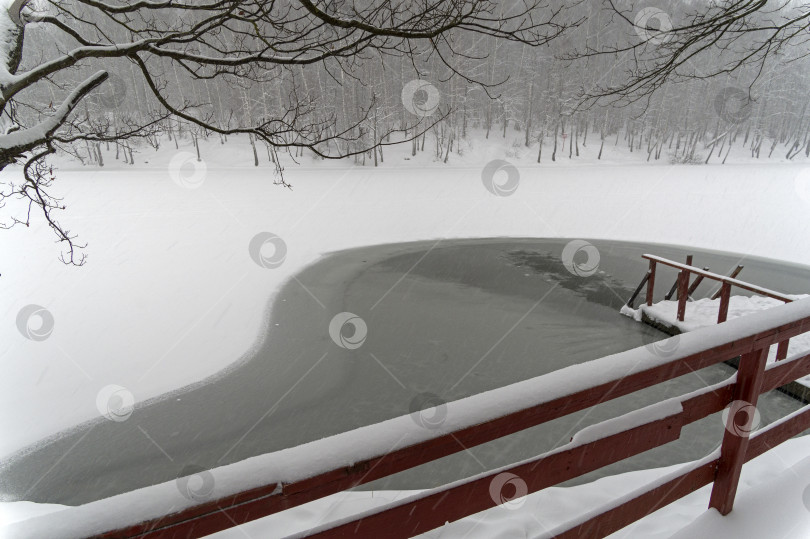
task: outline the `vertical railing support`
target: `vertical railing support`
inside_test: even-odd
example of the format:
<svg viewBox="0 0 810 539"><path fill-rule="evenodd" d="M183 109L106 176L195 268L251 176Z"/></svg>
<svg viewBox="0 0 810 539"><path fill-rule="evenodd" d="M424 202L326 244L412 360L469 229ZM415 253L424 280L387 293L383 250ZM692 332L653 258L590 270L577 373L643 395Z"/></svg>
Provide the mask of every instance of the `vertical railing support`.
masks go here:
<svg viewBox="0 0 810 539"><path fill-rule="evenodd" d="M650 276L647 282L646 301L647 306L652 306L653 302L653 297L655 277L656 267L656 261L650 260L649 268L649 272Z"/></svg>
<svg viewBox="0 0 810 539"><path fill-rule="evenodd" d="M630 308L634 308L634 303L636 298L642 289L646 284L650 276L650 270L648 270L644 277L639 284L626 304L626 306Z"/></svg>
<svg viewBox="0 0 810 539"><path fill-rule="evenodd" d="M739 265L730 273L729 278L733 279L737 277L744 267L745 266ZM712 300L716 299L721 295L722 289L716 292L711 298Z"/></svg>
<svg viewBox="0 0 810 539"><path fill-rule="evenodd" d="M779 342L777 348L776 361L784 360L787 357L789 345L789 339Z"/></svg>
<svg viewBox="0 0 810 539"><path fill-rule="evenodd" d="M695 280L690 286L688 292L689 296L692 296L695 291L704 279L704 275L698 275ZM705 271L709 271L709 267L703 267L702 269Z"/></svg>
<svg viewBox="0 0 810 539"><path fill-rule="evenodd" d="M756 427L755 422L758 414L756 407L762 384L767 356L767 348L746 353L741 357L734 392L734 399L730 406L724 434L719 462L711 495L709 507L717 509L722 515L726 515L732 510L742 468L748 447L750 431Z"/></svg>
<svg viewBox="0 0 810 539"><path fill-rule="evenodd" d="M679 278L676 278L676 280L669 292L665 295L665 300L670 300L673 295L678 291L678 296L675 297L678 299L680 294L679 284L680 282ZM686 259L686 265L691 267L693 259L693 255L688 255Z"/></svg>
<svg viewBox="0 0 810 539"><path fill-rule="evenodd" d="M688 285L690 277L690 272L686 270L681 270L678 277L678 302L677 317L679 321L684 321L686 304L688 297Z"/></svg>
<svg viewBox="0 0 810 539"><path fill-rule="evenodd" d="M720 292L720 304L718 314L718 324L725 322L727 318L730 301L730 297L731 285L728 281L724 281L721 287Z"/></svg>

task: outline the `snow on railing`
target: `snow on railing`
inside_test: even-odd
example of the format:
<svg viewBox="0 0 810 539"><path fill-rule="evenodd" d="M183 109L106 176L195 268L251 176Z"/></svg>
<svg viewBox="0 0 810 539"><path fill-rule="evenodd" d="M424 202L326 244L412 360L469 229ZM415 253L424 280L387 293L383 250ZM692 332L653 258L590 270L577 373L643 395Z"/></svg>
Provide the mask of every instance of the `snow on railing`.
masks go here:
<svg viewBox="0 0 810 539"><path fill-rule="evenodd" d="M655 346L642 347L595 360L446 404L447 419L438 429L427 428L404 416L211 470L214 488L205 502L178 496L174 483L165 483L13 524L8 531L27 537L51 537L55 528L64 536L135 537L198 537L288 509L432 461L660 383L737 356L742 356L738 373L725 382L583 429L566 445L532 459L434 489L306 533L318 537L357 536L409 537L506 502L502 494L492 496L492 489L506 478L520 480L521 496L551 486L679 438L683 426L724 409L731 410L720 453L684 467L677 475L555 534L563 537L604 536L713 481L711 505L724 514L731 510L742 463L810 427L810 407L749 438L751 423L759 394L810 373L810 353L765 367L768 347L810 330L810 298L676 336L672 353L658 354Z"/></svg>

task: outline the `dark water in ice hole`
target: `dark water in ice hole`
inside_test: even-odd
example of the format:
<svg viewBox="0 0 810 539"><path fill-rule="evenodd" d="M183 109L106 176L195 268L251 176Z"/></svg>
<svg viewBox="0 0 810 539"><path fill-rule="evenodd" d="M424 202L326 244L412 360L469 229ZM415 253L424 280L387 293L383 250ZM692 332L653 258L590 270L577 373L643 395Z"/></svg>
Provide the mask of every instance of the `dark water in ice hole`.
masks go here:
<svg viewBox="0 0 810 539"><path fill-rule="evenodd" d="M4 499L69 504L79 504L173 479L190 465L211 468L409 413L412 400L425 391L449 401L547 373L571 365L654 342L665 336L616 312L646 271L643 251L683 261L688 251L680 247L593 240L601 255L598 274L586 278L570 275L559 259L568 240L522 239L492 239L413 243L369 247L334 253L301 272L297 281L291 280L276 298L264 343L235 369L182 392L138 406L130 418L120 423L102 420L87 423L5 463L0 474L0 494ZM722 381L734 373L733 369L721 364L361 487L368 489L414 489L431 487L536 455L567 442L576 430L627 411ZM657 467L700 458L718 446L724 429L718 414L686 427L680 440L579 478L571 484L634 469ZM690 249L697 264L725 274L739 263L746 265L740 278L788 293L810 292L810 268L757 258ZM332 316L343 311L355 313L368 323L368 338L357 350L342 350L331 341L327 329ZM759 401L763 425L800 407L797 401L773 391ZM662 267L656 283L659 296L674 282L675 272ZM711 282L699 287L696 298L710 292ZM144 432L172 458L167 458Z"/></svg>

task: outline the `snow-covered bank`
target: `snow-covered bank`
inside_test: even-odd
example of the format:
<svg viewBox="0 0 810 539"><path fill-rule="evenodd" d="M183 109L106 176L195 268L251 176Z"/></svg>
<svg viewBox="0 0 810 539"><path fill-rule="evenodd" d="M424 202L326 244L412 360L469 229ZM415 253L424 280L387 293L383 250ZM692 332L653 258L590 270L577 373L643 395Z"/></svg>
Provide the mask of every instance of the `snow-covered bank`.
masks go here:
<svg viewBox="0 0 810 539"><path fill-rule="evenodd" d="M79 269L60 264L51 232L40 223L30 229L19 227L0 235L0 248L6 256L0 283L0 309L6 322L0 328L0 351L7 373L0 382L0 456L98 415L97 396L111 385L123 387L137 403L202 379L234 364L256 343L268 313L268 302L283 282L324 253L350 247L400 241L473 237L570 237L672 243L744 253L810 264L810 215L807 201L797 195L797 180L806 169L801 165L647 166L568 164L533 164L534 155L511 158L519 174L519 185L511 196L496 196L482 184L482 171L488 160L505 157L504 149L491 145L468 149L464 162L449 166L429 162L424 153L411 160L406 147L387 150L384 167L376 168L307 161L300 167L290 164L286 173L294 189L276 187L269 167L254 168L247 152L233 157L234 145L203 147L205 168L188 159L178 169L176 150L166 147L135 168L114 162L104 169L84 168L59 171L58 182L69 208L61 219L89 243L89 265ZM288 250L282 264L269 270L256 264L247 250L252 238L265 230L282 238ZM42 305L54 316L54 329L46 340L27 340L17 328L16 315L29 304ZM222 167L232 157L244 167Z"/></svg>

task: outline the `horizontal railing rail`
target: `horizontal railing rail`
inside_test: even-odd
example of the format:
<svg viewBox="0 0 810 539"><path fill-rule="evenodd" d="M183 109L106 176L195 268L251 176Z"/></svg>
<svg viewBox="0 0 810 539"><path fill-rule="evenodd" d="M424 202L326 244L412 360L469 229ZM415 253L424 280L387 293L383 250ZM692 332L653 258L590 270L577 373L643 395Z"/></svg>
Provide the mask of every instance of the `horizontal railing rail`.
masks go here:
<svg viewBox="0 0 810 539"><path fill-rule="evenodd" d="M568 444L530 460L422 493L356 518L312 530L305 535L324 537L409 537L500 504L490 493L494 478L505 473L520 477L528 494L678 439L683 426L730 407L731 411L719 453L686 468L676 476L619 505L568 528L555 531L555 536L574 537L581 533L602 537L701 487L714 481L711 504L724 514L731 510L742 463L810 427L808 407L750 438L734 402L755 408L760 394L810 374L810 353L765 366L768 347L810 330L810 298L726 323L726 332L712 326L677 337L680 352L667 359L655 354L650 346L559 370L534 380L570 378L570 374L596 372L584 387L572 379L571 390L509 412L447 432L432 433L427 439L343 466L282 484L268 484L105 533L98 537L199 537L278 512L385 477L634 392L741 355L739 373L723 383L638 410L580 431ZM481 406L483 417L493 395L507 395L524 382L465 399L465 404ZM374 425L362 429L372 435L383 430ZM447 404L451 411L463 401ZM317 442L329 448L329 438Z"/></svg>
<svg viewBox="0 0 810 539"><path fill-rule="evenodd" d="M786 302L792 302L793 298L788 295L740 280L719 274L714 273L697 267L681 263L657 256L643 253L642 258L697 275L701 276L705 278L734 286L768 297Z"/></svg>
<svg viewBox="0 0 810 539"><path fill-rule="evenodd" d="M587 438L588 427L575 436L570 444L515 466L500 469L467 482L446 488L435 489L428 494L400 501L393 507L384 508L371 515L367 514L360 520L350 520L302 535L312 537L394 537L405 538L429 531L443 524L494 506L488 491L494 479L504 473L519 477L526 485L529 494L574 478L640 453L679 439L682 427L725 409L734 401L735 380L729 380L682 397L652 405L614 420L620 427L617 432L609 432L610 421L601 423L602 436L592 441ZM636 520L618 516L613 509L558 532L561 537L593 537L607 535ZM767 382L762 384L761 393L773 389L772 385L787 377L810 374L810 354L768 371ZM719 454L708 462L701 463L699 469L710 463L711 477L691 469L677 476L679 480L695 472L708 481L690 482L681 487L682 496L713 481L721 458ZM796 418L797 424L785 432L800 432L810 427L810 406ZM774 433L767 438L774 446L788 439ZM628 425L627 421L645 414L653 420ZM397 522L396 529L391 529L391 522ZM678 410L672 411L676 402ZM635 502L625 502L625 507Z"/></svg>

